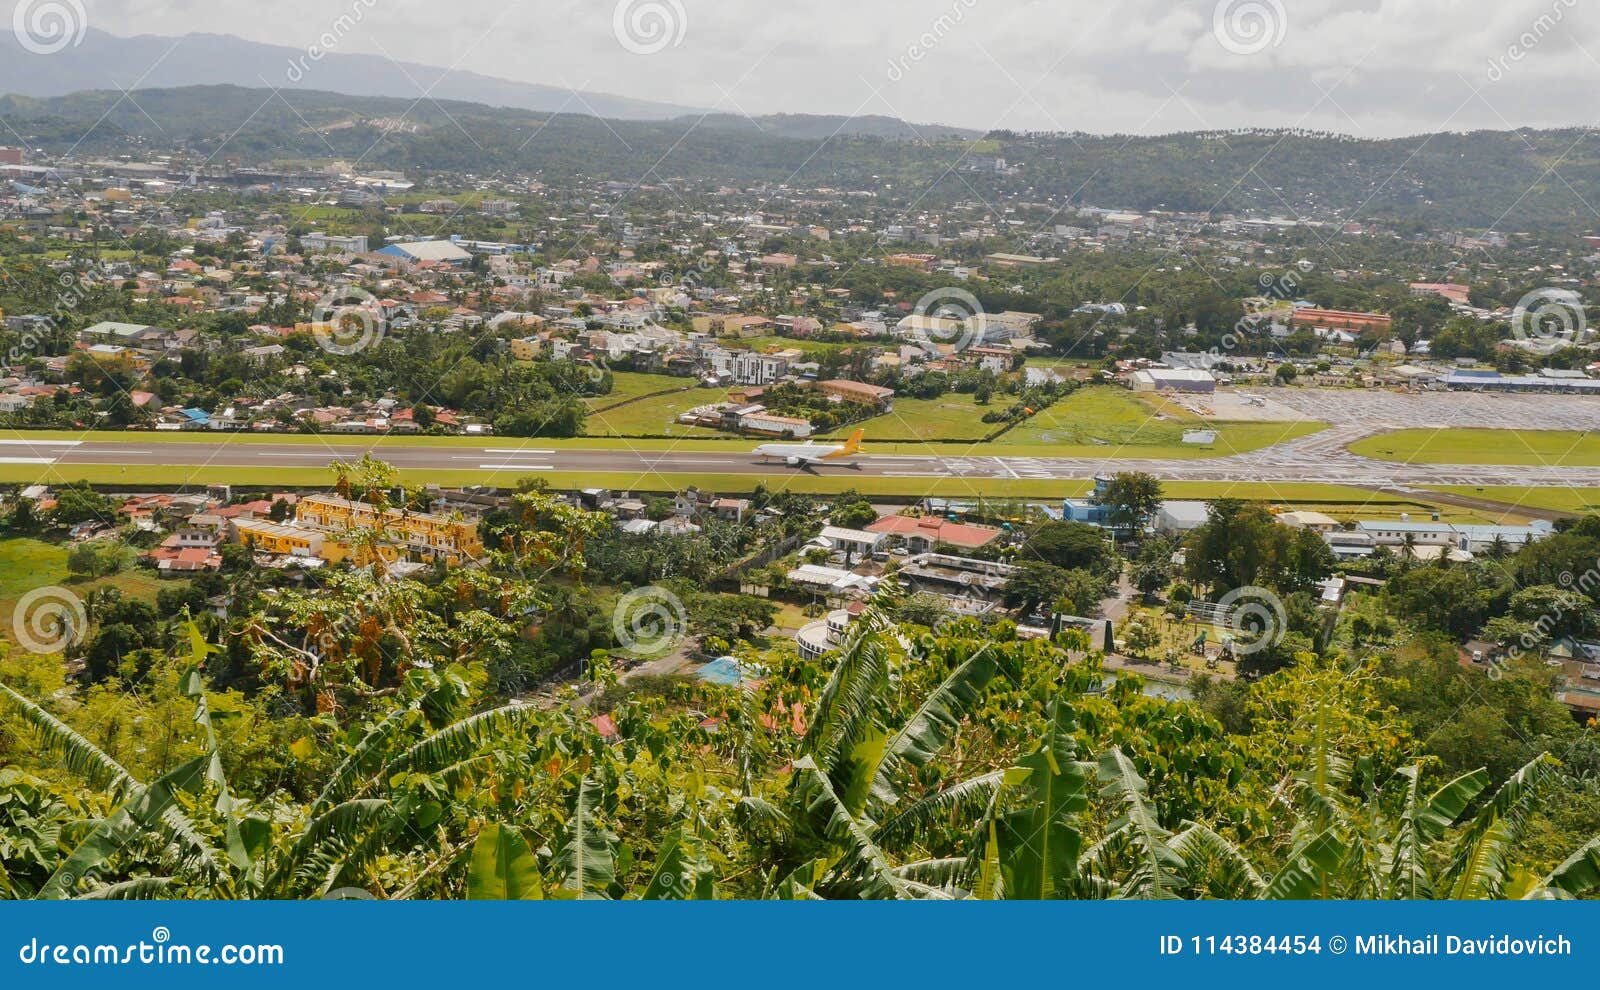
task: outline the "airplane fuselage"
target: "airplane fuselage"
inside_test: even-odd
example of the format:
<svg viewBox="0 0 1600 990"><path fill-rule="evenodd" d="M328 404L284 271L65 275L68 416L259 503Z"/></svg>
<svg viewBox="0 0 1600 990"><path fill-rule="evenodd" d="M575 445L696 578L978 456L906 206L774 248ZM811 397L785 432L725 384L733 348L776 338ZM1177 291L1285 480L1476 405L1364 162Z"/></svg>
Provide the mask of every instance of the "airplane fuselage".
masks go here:
<svg viewBox="0 0 1600 990"><path fill-rule="evenodd" d="M846 448L842 444L817 444L813 443L797 444L774 443L759 445L754 453L762 458L781 459L791 464L813 463L843 456Z"/></svg>

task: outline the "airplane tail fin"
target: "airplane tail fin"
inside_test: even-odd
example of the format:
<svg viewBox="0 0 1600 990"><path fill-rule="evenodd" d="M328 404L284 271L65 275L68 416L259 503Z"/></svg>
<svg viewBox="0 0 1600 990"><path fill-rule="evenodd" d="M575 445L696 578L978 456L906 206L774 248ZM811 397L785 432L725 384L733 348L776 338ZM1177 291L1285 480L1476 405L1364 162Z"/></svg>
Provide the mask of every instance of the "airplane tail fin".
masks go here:
<svg viewBox="0 0 1600 990"><path fill-rule="evenodd" d="M842 453L850 454L854 454L858 452L865 433L864 429L856 429L846 441L842 449Z"/></svg>

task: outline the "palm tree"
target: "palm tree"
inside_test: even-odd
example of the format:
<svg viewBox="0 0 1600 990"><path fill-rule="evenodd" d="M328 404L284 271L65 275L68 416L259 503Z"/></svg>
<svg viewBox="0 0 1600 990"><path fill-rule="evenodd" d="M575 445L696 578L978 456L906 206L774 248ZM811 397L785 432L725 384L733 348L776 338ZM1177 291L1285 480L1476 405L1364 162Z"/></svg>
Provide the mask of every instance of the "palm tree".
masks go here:
<svg viewBox="0 0 1600 990"><path fill-rule="evenodd" d="M420 781L441 794L453 791L467 776L493 764L497 751L523 735L529 710L511 706L459 718L463 686L449 677L417 673L410 698L368 729L345 755L319 794L286 830L278 824L273 807L256 807L230 790L205 695L199 662L214 649L191 628L192 665L181 675L182 692L193 700L205 744L204 752L151 782L141 781L83 736L9 687L0 684L0 701L15 709L71 771L105 794L104 813L61 829L75 841L36 888L12 890L13 895L46 899L174 897L237 898L309 898L370 882L368 867L382 854L400 848L422 852L427 861L412 882L392 895L405 897L464 853L465 843L453 844L438 823L438 812L406 797Z"/></svg>
<svg viewBox="0 0 1600 990"><path fill-rule="evenodd" d="M1600 836L1591 840L1543 878L1516 868L1511 860L1540 791L1554 782L1553 760L1543 753L1525 765L1483 801L1471 818L1466 813L1489 789L1490 777L1483 768L1459 776L1428 792L1422 787L1423 767L1420 763L1402 767L1388 786L1351 809L1338 792L1349 777L1348 766L1320 744L1315 770L1297 782L1302 813L1300 831L1317 829L1342 848L1339 868L1320 896L1367 899L1470 899L1541 898L1578 896L1600 888Z"/></svg>
<svg viewBox="0 0 1600 990"><path fill-rule="evenodd" d="M1035 749L1005 767L957 779L914 798L907 782L954 741L963 718L1002 671L999 654L978 642L899 727L885 726L880 715L891 707L893 653L902 636L875 605L853 626L802 743L789 792L778 804L747 793L740 803L752 828L775 831L767 896L842 898L1228 898L1232 899L1576 896L1600 888L1600 836L1541 879L1511 870L1510 859L1539 788L1549 773L1548 757L1533 761L1498 790L1469 821L1460 819L1489 783L1485 770L1465 775L1424 797L1419 787L1420 765L1402 770L1394 793L1379 794L1349 810L1339 792L1348 772L1322 737L1310 771L1292 788L1300 804L1299 824L1267 870L1222 835L1197 821L1169 831L1131 757L1114 747L1091 763L1079 757L1071 687L1063 685L1050 704L1048 724ZM1399 812L1391 816L1371 809L1397 799Z"/></svg>

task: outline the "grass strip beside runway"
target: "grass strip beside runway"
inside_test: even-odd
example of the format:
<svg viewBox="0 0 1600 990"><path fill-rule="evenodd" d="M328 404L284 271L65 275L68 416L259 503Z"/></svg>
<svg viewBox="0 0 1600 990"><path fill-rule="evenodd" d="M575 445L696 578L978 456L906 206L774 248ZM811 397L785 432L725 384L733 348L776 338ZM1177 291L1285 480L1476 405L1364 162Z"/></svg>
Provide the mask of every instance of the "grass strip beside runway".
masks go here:
<svg viewBox="0 0 1600 990"><path fill-rule="evenodd" d="M407 469L400 472L405 482L449 486L481 484L510 488L525 477L539 477L558 490L597 487L631 491L676 492L692 486L727 494L749 493L760 483L769 489L831 494L853 489L867 495L903 498L928 496L964 499L983 497L1051 500L1084 496L1093 488L1091 480L916 478L851 475L815 475L799 471L765 474L614 472L561 472L518 470ZM0 483L51 484L78 481L125 490L228 484L263 489L328 488L333 482L332 472L323 467L275 467L69 464L41 465L0 464ZM1426 507L1428 503L1351 486L1309 483L1179 482L1163 484L1168 499L1211 499L1225 497L1322 506L1387 507L1408 511Z"/></svg>
<svg viewBox="0 0 1600 990"><path fill-rule="evenodd" d="M1600 467L1600 433L1568 431L1484 429L1410 429L1381 434L1354 442L1349 448L1352 453L1375 459L1401 463L1573 467Z"/></svg>

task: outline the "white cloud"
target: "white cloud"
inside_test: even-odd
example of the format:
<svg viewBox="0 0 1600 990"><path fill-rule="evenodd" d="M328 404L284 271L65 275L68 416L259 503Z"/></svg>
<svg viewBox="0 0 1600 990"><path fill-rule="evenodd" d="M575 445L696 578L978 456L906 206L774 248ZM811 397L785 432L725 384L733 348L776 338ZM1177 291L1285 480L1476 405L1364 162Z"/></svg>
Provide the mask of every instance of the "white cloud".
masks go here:
<svg viewBox="0 0 1600 990"><path fill-rule="evenodd" d="M627 0L683 13L682 42L646 56L627 49L613 35L614 0L276 0L266 8L257 0L84 0L92 26L118 34L212 32L299 47L312 43L341 16L359 12L359 23L339 38L339 48L533 82L553 83L736 112L888 113L966 126L1127 131L1293 125L1375 134L1486 127L1591 123L1587 95L1600 78L1600 14L1567 0L1223 0L1282 15L1282 39L1246 56L1229 50L1212 31L1217 0L710 0Z"/></svg>

